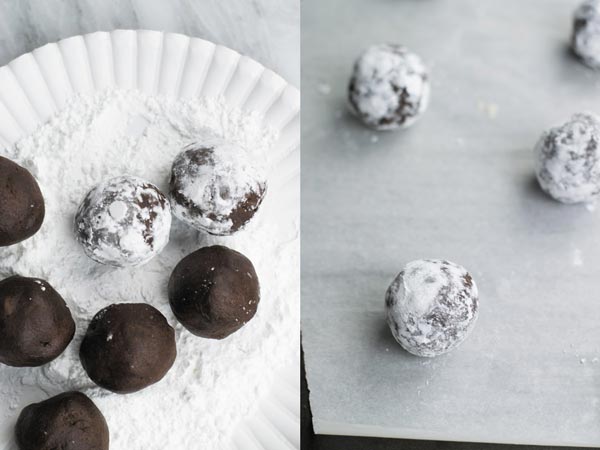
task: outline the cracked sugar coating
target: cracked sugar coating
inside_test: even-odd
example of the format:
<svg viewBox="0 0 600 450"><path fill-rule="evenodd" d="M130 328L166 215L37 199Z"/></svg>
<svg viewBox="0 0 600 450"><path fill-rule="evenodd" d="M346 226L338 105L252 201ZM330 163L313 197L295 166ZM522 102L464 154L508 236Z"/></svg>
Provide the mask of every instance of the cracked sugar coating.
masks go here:
<svg viewBox="0 0 600 450"><path fill-rule="evenodd" d="M595 69L600 69L600 0L586 0L577 8L574 14L571 41L573 52L588 66Z"/></svg>
<svg viewBox="0 0 600 450"><path fill-rule="evenodd" d="M552 128L544 133L539 140L534 150L535 166L536 175L541 188L554 199L564 203L591 202L600 191L600 121L598 117L588 113L574 115L565 125Z"/></svg>
<svg viewBox="0 0 600 450"><path fill-rule="evenodd" d="M478 315L478 292L475 282L467 271L463 267L444 260L417 260L407 264L391 284L386 293L386 304L388 324L395 339L405 350L417 356L432 357L443 354L457 347L472 331Z"/></svg>
<svg viewBox="0 0 600 450"><path fill-rule="evenodd" d="M229 235L243 228L251 219L258 210L266 191L266 182L261 170L253 164L246 150L235 144L215 138L199 144L193 144L177 156L172 167L170 183L170 196L175 216L194 228L216 235Z"/></svg>
<svg viewBox="0 0 600 450"><path fill-rule="evenodd" d="M19 450L109 450L109 431L107 423L103 415L90 398L79 392L67 392L38 403L27 405L20 414L15 427L15 434Z"/></svg>
<svg viewBox="0 0 600 450"><path fill-rule="evenodd" d="M101 183L88 192L77 212L75 220L75 233L85 252L92 259L100 263L120 267L144 265L162 250L168 242L171 224L171 214L170 205L165 195L160 192L157 187L136 177L130 176L120 176Z"/></svg>
<svg viewBox="0 0 600 450"><path fill-rule="evenodd" d="M419 56L409 51L403 46L392 44L379 44L368 48L355 62L353 72L349 86L349 104L351 111L369 127L379 130L391 130L410 126L421 116L428 106L430 91L429 76L426 68Z"/></svg>

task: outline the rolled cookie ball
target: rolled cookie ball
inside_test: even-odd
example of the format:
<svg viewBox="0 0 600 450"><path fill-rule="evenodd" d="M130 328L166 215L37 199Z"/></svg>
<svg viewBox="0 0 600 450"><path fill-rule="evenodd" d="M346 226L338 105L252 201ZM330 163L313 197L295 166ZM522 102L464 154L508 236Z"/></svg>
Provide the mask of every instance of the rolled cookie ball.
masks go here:
<svg viewBox="0 0 600 450"><path fill-rule="evenodd" d="M90 378L98 385L113 392L124 394L138 391L160 381L173 365L176 357L176 347L174 331L160 311L147 304L113 304L98 312L91 321L80 348L80 358L83 366Z"/></svg>
<svg viewBox="0 0 600 450"><path fill-rule="evenodd" d="M143 265L159 253L168 244L171 224L171 209L167 198L152 184L133 176L118 176L98 185L88 192L76 213L75 224L76 237L89 257L99 263L120 267Z"/></svg>
<svg viewBox="0 0 600 450"><path fill-rule="evenodd" d="M45 215L45 206L43 197L37 182L29 171L6 158L0 156L0 247L12 245L27 239L35 234L41 228Z"/></svg>
<svg viewBox="0 0 600 450"><path fill-rule="evenodd" d="M600 191L600 121L597 116L587 113L575 115L563 125L552 128L542 135L534 149L534 161L536 175L541 189L558 201L565 203L589 202L595 198Z"/></svg>
<svg viewBox="0 0 600 450"><path fill-rule="evenodd" d="M169 298L172 309L176 317L189 331L198 336L215 339L222 339L237 331L255 316L260 298L259 281L251 261L240 253L223 246L212 246L202 248L183 258L175 268L169 280Z"/></svg>
<svg viewBox="0 0 600 450"><path fill-rule="evenodd" d="M478 293L476 285L469 273L461 266L442 260L417 260L407 264L388 288L386 295L386 304L388 324L395 339L405 350L417 356L432 357L446 353L458 346L472 330L478 315Z"/></svg>
<svg viewBox="0 0 600 450"><path fill-rule="evenodd" d="M30 367L43 365L51 361L61 354L72 340L75 332L75 323L65 302L58 292L44 280L17 276L13 276L0 282L0 362L9 366L22 367Z"/></svg>
<svg viewBox="0 0 600 450"><path fill-rule="evenodd" d="M600 69L600 0L586 0L575 10L573 21L573 27L571 41L573 51L585 64L594 69Z"/></svg>
<svg viewBox="0 0 600 450"><path fill-rule="evenodd" d="M17 421L15 430L18 450L109 450L109 429L104 417L92 400L82 393L78 392L67 392L41 402L29 405L23 409Z"/></svg>
<svg viewBox="0 0 600 450"><path fill-rule="evenodd" d="M263 173L252 161L247 151L239 146L219 139L191 146L178 155L173 163L170 181L170 196L175 216L192 227L216 235L230 235L244 227L256 213L266 193L266 180Z"/></svg>
<svg viewBox="0 0 600 450"><path fill-rule="evenodd" d="M379 44L369 48L359 57L355 63L349 86L349 105L352 112L366 125L377 130L390 130L409 127L423 114L429 104L430 88L428 71L419 57L402 46L393 44Z"/></svg>

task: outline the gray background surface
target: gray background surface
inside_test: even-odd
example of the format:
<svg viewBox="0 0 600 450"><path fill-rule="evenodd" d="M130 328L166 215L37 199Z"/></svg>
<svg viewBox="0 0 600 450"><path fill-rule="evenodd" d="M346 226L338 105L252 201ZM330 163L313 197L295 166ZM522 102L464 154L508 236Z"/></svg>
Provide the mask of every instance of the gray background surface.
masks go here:
<svg viewBox="0 0 600 450"><path fill-rule="evenodd" d="M581 110L599 111L600 77L574 60L567 50L571 16L576 0L369 0L305 0L303 4L303 310L303 340L315 431L321 433L541 444L600 445L600 213L581 206L563 206L545 197L533 180L531 150L542 130ZM387 286L406 261L422 257L446 258L467 266L476 279L481 293L481 316L473 334L456 352L434 359L421 359L408 355L395 343L384 322L383 297ZM369 44L388 41L403 43L420 54L432 68L433 90L429 112L410 131L377 134L364 128L345 113L345 92L352 61Z"/></svg>
<svg viewBox="0 0 600 450"><path fill-rule="evenodd" d="M299 46L300 40L300 0L63 0L0 0L0 65L4 65L14 58L49 42L76 35L97 31L110 31L117 28L136 29L149 29L182 33L195 37L200 37L229 47L255 59L276 72L295 85L299 86L300 72Z"/></svg>

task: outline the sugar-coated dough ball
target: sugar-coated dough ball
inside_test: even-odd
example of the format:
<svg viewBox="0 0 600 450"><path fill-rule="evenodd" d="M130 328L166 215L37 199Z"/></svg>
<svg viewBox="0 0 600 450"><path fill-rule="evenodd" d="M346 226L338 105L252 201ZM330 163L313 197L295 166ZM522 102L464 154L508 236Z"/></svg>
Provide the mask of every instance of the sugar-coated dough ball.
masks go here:
<svg viewBox="0 0 600 450"><path fill-rule="evenodd" d="M216 245L199 249L182 259L175 268L170 278L168 290L170 305L177 319L192 333L205 338L222 339L237 331L253 318L257 310L260 299L259 281L252 262L241 253L223 246Z"/></svg>
<svg viewBox="0 0 600 450"><path fill-rule="evenodd" d="M600 193L600 119L592 113L575 114L570 120L561 126L553 127L542 135L534 149L535 171L541 188L553 198L564 203L590 202Z"/></svg>
<svg viewBox="0 0 600 450"><path fill-rule="evenodd" d="M600 69L600 0L585 0L576 10L574 15L571 42L574 53L579 56L584 63L590 67L596 69Z"/></svg>
<svg viewBox="0 0 600 450"><path fill-rule="evenodd" d="M22 241L32 236L41 228L45 214L45 205L43 196L37 182L30 172L7 158L0 157L0 247L12 245Z"/></svg>
<svg viewBox="0 0 600 450"><path fill-rule="evenodd" d="M419 56L409 51L403 46L392 44L379 44L369 48L359 57L355 63L349 87L349 105L352 112L368 126L378 130L389 130L408 127L416 121L426 109L429 101L430 88L428 71Z"/></svg>
<svg viewBox="0 0 600 450"><path fill-rule="evenodd" d="M233 143L216 138L192 145L177 156L173 164L170 182L170 198L175 216L194 228L216 235L229 235L243 228L256 213L266 192L266 181L261 169L252 160L247 150Z"/></svg>
<svg viewBox="0 0 600 450"><path fill-rule="evenodd" d="M70 311L60 294L47 282L41 279L13 276L0 281L0 363L18 367L27 367L40 366L51 361L60 355L72 340L75 332L75 324Z"/></svg>
<svg viewBox="0 0 600 450"><path fill-rule="evenodd" d="M80 356L83 367L94 382L104 388L117 393L129 393L141 390L161 380L173 365L176 357L176 346L174 330L160 311L150 305L149 304L113 304L97 313L90 323L80 348Z"/></svg>
<svg viewBox="0 0 600 450"><path fill-rule="evenodd" d="M109 450L109 431L107 423L102 413L87 396L79 392L66 392L41 402L29 405L23 409L17 421L15 429L16 440L19 450Z"/></svg>
<svg viewBox="0 0 600 450"><path fill-rule="evenodd" d="M167 198L152 184L133 176L119 176L99 184L88 193L77 211L75 222L75 233L85 252L92 259L100 263L120 267L143 265L163 250L169 240L171 221L171 209Z"/></svg>
<svg viewBox="0 0 600 450"><path fill-rule="evenodd" d="M405 350L417 356L432 357L446 353L458 346L472 331L478 315L478 292L475 282L467 271L463 267L444 260L417 260L407 264L391 284L386 294L386 304L388 324L395 339Z"/></svg>

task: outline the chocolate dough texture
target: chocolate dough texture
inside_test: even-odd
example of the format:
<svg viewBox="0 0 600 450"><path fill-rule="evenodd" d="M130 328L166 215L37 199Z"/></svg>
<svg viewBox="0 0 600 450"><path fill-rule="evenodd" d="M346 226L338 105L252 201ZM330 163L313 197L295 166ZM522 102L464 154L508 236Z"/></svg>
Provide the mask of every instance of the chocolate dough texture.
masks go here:
<svg viewBox="0 0 600 450"><path fill-rule="evenodd" d="M169 283L169 298L172 309L178 320L192 333L205 338L222 339L237 331L255 316L260 298L260 290L258 278L251 261L241 253L219 245L202 248L183 258L173 271Z"/></svg>
<svg viewBox="0 0 600 450"><path fill-rule="evenodd" d="M173 365L176 357L176 347L174 331L160 311L147 304L139 303L135 304L113 304L98 312L91 321L80 348L81 363L91 379L100 386L113 392L124 394L139 391L161 380Z"/></svg>
<svg viewBox="0 0 600 450"><path fill-rule="evenodd" d="M30 172L7 158L0 157L0 247L13 245L31 237L41 228L45 214L45 206L43 196L37 182Z"/></svg>
<svg viewBox="0 0 600 450"><path fill-rule="evenodd" d="M105 418L90 398L79 392L67 392L38 403L32 404L24 408L18 419L15 430L17 443L19 450L109 450L109 430Z"/></svg>
<svg viewBox="0 0 600 450"><path fill-rule="evenodd" d="M64 300L56 290L47 282L41 279L13 276L0 282L0 362L9 366L22 367L40 366L51 361L60 355L71 341L75 332L75 323Z"/></svg>

